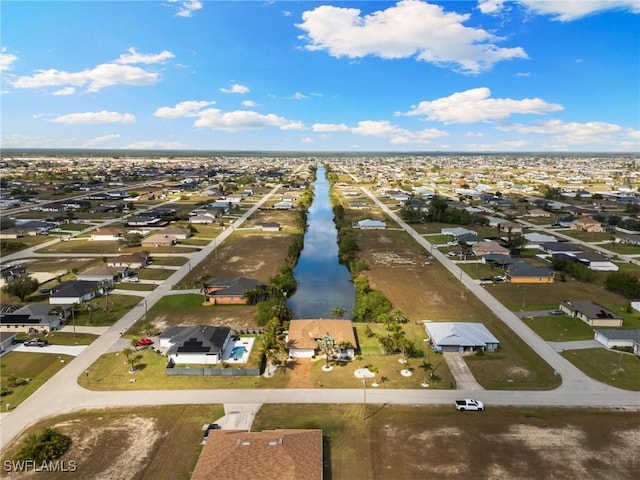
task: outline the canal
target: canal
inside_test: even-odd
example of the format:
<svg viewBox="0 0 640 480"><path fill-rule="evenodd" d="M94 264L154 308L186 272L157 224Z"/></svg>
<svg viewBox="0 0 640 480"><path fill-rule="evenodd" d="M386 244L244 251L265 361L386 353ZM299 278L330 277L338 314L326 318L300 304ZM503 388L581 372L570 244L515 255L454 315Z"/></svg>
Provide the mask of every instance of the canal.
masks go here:
<svg viewBox="0 0 640 480"><path fill-rule="evenodd" d="M314 184L314 198L308 213L307 223L308 227L304 237L304 247L293 273L297 283L296 293L288 300L288 307L292 310L293 318L332 318L331 313L334 307L342 307L345 311L344 318L351 318L355 299L355 291L348 268L339 263L337 237L337 230L334 223L329 193L329 184L325 168L319 167Z"/></svg>

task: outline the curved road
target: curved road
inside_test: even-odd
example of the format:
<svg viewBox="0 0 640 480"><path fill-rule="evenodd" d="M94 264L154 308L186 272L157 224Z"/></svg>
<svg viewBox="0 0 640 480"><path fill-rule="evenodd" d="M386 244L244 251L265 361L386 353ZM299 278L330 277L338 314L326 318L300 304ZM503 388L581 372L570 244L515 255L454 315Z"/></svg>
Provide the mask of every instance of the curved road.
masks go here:
<svg viewBox="0 0 640 480"><path fill-rule="evenodd" d="M362 403L365 392L360 386L362 381L354 378L354 389L286 389L127 391L91 391L78 386L77 380L129 327L144 314L144 299L89 346L69 364L14 410L0 418L0 448L4 448L26 427L48 416L77 410L124 406L179 404L244 403ZM561 375L564 381L561 387L553 391L466 391L395 390L366 388L367 402L379 404L451 404L454 399L472 394L489 405L622 407L640 409L640 397L637 392L630 392L606 386L590 379L559 355L489 294L442 254L435 250L431 253L448 268L452 274L461 279L468 290L479 297ZM189 273L190 266L200 262L223 241L270 197L277 191L279 185L220 235L214 243L189 256L193 262L183 266L146 298L148 307L170 292L173 285ZM391 217L428 250L432 246L366 190L364 191Z"/></svg>

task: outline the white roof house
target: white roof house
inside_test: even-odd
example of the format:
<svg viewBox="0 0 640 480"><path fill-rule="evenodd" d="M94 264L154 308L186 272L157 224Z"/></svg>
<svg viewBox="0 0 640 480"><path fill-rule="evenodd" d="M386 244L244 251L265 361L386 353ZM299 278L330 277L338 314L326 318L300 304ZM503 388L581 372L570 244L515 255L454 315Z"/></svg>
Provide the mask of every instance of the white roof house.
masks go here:
<svg viewBox="0 0 640 480"><path fill-rule="evenodd" d="M435 351L450 352L473 352L477 350L493 350L499 347L499 341L482 323L462 322L424 322L425 330Z"/></svg>

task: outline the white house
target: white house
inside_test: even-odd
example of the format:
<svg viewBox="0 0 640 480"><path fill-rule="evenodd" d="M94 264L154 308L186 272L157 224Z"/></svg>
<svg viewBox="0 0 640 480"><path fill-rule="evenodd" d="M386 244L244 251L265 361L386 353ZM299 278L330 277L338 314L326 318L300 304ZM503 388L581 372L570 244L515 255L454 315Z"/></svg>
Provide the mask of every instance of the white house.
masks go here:
<svg viewBox="0 0 640 480"><path fill-rule="evenodd" d="M125 231L123 228L115 227L106 227L102 228L99 228L92 232L90 237L92 241L121 241L124 237Z"/></svg>
<svg viewBox="0 0 640 480"><path fill-rule="evenodd" d="M62 305L79 304L91 300L100 293L99 284L101 282L93 281L85 281L77 280L63 282L52 288L49 299L49 304L56 305Z"/></svg>
<svg viewBox="0 0 640 480"><path fill-rule="evenodd" d="M632 348L635 355L640 356L640 329L631 330L609 329L595 329L595 340L599 342L608 348L620 347L625 348Z"/></svg>
<svg viewBox="0 0 640 480"><path fill-rule="evenodd" d="M215 365L221 361L224 350L231 337L231 331L229 327L206 326L174 326L167 329L159 336L159 345L161 349L166 349L168 357L173 364Z"/></svg>
<svg viewBox="0 0 640 480"><path fill-rule="evenodd" d="M425 330L435 351L450 352L474 352L478 350L494 350L499 347L499 341L482 323L466 322L427 322L424 323Z"/></svg>
<svg viewBox="0 0 640 480"><path fill-rule="evenodd" d="M351 227L361 229L386 229L386 222L375 220L368 219L364 219L353 223Z"/></svg>

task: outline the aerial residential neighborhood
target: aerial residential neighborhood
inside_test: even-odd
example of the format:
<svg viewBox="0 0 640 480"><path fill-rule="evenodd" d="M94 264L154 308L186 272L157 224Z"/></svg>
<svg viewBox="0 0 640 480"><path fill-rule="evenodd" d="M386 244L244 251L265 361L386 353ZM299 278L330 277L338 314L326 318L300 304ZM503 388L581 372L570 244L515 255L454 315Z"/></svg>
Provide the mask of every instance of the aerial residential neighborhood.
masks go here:
<svg viewBox="0 0 640 480"><path fill-rule="evenodd" d="M6 1L1 3L0 96L0 478L50 479L457 480L638 479L640 444L640 0L320 0L292 1L114 0L108 1Z"/></svg>
<svg viewBox="0 0 640 480"><path fill-rule="evenodd" d="M443 405L463 411L460 398L483 405L484 415L506 406L546 407L638 408L640 248L632 242L640 233L638 185L628 156L561 159L567 178L533 184L536 158L411 156L390 158L384 157L265 157L252 159L256 172L247 176L243 157L226 156L135 159L136 177L128 180L128 160L113 161L115 176L98 160L84 163L80 179L103 178L101 183L92 183L91 193L117 182L133 209L107 211L93 208L104 200L84 191L85 180L66 183L66 168L80 169L76 158L59 159L59 171L42 171L42 180L23 180L24 165L32 171L48 158L4 156L3 197L12 207L3 210L3 230L32 221L50 224L47 234L3 239L2 257L2 406L3 450L22 432L33 401L45 402L58 389L87 391L103 407L117 407L101 395L117 391L123 403L130 394L148 392L153 405L173 405L173 392L186 394L178 403L211 404L206 392L223 392L238 405L197 417L206 425L201 455L192 456L187 470L195 479L248 461L278 469L281 461L313 476L345 461L334 447L317 449L314 430L304 427L304 406L308 401L361 410L355 417L373 423L377 404ZM493 163L507 160L524 167L522 176L503 181L497 173L490 181L480 173ZM608 180L594 167L588 182L568 175L586 163L623 170L624 183ZM331 237L314 227L323 211L309 208L327 192L333 200L327 209L337 232ZM67 207L57 219L44 207L60 195L88 201L83 207ZM281 403L290 403L301 423L280 420L279 412L260 417ZM298 317L295 299L302 291L314 315ZM207 223L196 220L215 201L224 204ZM583 394L568 387L574 381L589 382ZM157 211L152 223L131 222ZM346 279L333 273L330 263L348 272ZM140 180L143 167L152 172L153 180ZM191 163L210 165L207 171L189 169ZM315 450L303 463L297 451ZM47 408L38 407L37 417L46 421ZM252 401L261 391L270 392L266 400ZM403 168L414 171L411 182L402 175ZM570 212L574 223L558 224ZM536 391L538 396L521 397L522 391ZM455 174L463 167L467 173L462 180ZM353 297L345 302L343 293L351 289Z"/></svg>

